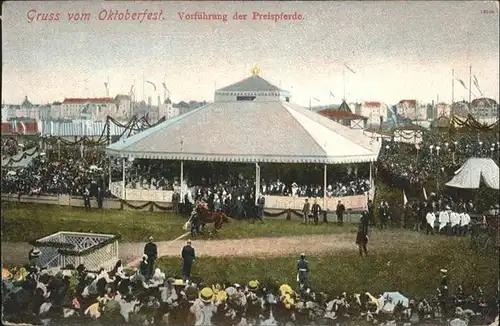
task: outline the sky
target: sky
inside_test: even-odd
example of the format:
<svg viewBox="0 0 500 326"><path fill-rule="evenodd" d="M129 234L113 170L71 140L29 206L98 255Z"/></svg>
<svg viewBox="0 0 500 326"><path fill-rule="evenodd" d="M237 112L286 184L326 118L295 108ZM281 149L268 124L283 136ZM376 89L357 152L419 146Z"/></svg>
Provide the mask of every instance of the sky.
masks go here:
<svg viewBox="0 0 500 326"><path fill-rule="evenodd" d="M106 93L104 83L109 79L109 95L128 94L134 83L137 100L151 95L155 104L163 91L162 82L166 83L172 101L213 100L214 90L236 82L251 75L250 69L257 64L263 78L292 92L292 101L305 106L340 103L345 94L348 101L378 101L393 105L403 99L416 99L424 104L433 101L452 102L452 71L469 86L469 65L485 97L499 99L499 24L498 1L436 1L408 2L404 1L352 2L176 2L64 1L38 2L9 1L2 4L2 100L6 103L20 103L26 95L34 103L48 103L70 97L104 97ZM163 10L160 21L128 21L98 20L102 10L138 12L145 10L158 13ZM265 21L252 20L253 13L296 13L302 15L302 20ZM204 12L208 14L227 13L228 21L180 20L180 13ZM454 100L468 99L468 92L456 81ZM88 21L69 21L68 14L91 13ZM247 20L232 20L235 12L249 15ZM59 13L59 21L45 21L51 14ZM148 82L143 89L143 78L156 84L157 92ZM473 93L480 98L480 94L473 84Z"/></svg>

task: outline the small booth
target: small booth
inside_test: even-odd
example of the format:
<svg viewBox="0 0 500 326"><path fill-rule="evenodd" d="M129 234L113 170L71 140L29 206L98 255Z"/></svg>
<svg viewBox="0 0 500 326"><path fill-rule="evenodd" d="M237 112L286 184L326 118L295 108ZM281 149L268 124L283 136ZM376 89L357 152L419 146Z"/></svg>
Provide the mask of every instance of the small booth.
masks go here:
<svg viewBox="0 0 500 326"><path fill-rule="evenodd" d="M39 248L41 254L37 259L37 265L50 269L55 268L62 268L70 264L76 267L81 264L85 266L87 270L98 270L101 268L108 270L112 269L118 260L118 244L119 236L110 234L86 233L61 231L31 242L30 244Z"/></svg>

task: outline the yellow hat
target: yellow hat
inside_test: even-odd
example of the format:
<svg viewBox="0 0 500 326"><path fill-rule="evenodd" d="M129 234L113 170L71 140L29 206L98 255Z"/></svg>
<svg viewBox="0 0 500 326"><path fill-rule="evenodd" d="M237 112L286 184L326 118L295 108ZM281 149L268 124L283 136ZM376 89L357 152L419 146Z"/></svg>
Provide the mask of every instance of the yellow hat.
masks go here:
<svg viewBox="0 0 500 326"><path fill-rule="evenodd" d="M248 287L250 290L254 290L258 288L259 284L259 282L255 280L253 280L248 283Z"/></svg>
<svg viewBox="0 0 500 326"><path fill-rule="evenodd" d="M200 300L206 303L208 303L212 301L214 297L214 294L211 288L205 287L200 291L199 296Z"/></svg>
<svg viewBox="0 0 500 326"><path fill-rule="evenodd" d="M287 293L291 294L295 292L293 290L288 284L284 284L280 286L279 290L282 296L283 295Z"/></svg>
<svg viewBox="0 0 500 326"><path fill-rule="evenodd" d="M183 280L181 279L175 279L173 283L174 286L185 286L185 284Z"/></svg>
<svg viewBox="0 0 500 326"><path fill-rule="evenodd" d="M12 274L10 272L7 268L2 268L2 279L10 279L12 278Z"/></svg>
<svg viewBox="0 0 500 326"><path fill-rule="evenodd" d="M225 290L219 290L215 295L215 301L221 302L225 302L227 300L228 296Z"/></svg>

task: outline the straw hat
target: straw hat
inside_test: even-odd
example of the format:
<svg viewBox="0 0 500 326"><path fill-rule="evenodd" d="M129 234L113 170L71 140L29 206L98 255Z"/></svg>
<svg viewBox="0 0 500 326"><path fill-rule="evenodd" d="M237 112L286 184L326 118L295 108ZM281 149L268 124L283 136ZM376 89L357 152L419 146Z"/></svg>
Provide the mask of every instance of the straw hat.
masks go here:
<svg viewBox="0 0 500 326"><path fill-rule="evenodd" d="M443 274L446 274L447 272L447 270L446 269L442 269L439 271Z"/></svg>
<svg viewBox="0 0 500 326"><path fill-rule="evenodd" d="M31 251L31 255L34 257L37 257L41 255L41 253L39 249L38 248L34 248L32 252Z"/></svg>
<svg viewBox="0 0 500 326"><path fill-rule="evenodd" d="M211 288L206 287L202 289L199 294L199 299L204 302L207 303L208 303L212 302L214 295L214 294Z"/></svg>
<svg viewBox="0 0 500 326"><path fill-rule="evenodd" d="M254 290L258 289L259 285L259 282L255 280L251 280L253 281L249 281L248 285L247 285L249 290Z"/></svg>
<svg viewBox="0 0 500 326"><path fill-rule="evenodd" d="M185 282L181 279L175 279L173 283L174 286L185 286Z"/></svg>

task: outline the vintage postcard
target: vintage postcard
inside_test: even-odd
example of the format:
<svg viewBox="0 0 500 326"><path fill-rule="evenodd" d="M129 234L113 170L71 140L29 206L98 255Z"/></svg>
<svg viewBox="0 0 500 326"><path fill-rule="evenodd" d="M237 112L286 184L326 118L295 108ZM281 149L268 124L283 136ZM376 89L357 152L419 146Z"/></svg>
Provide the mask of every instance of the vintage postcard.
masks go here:
<svg viewBox="0 0 500 326"><path fill-rule="evenodd" d="M1 211L2 235L2 324L9 325L277 325L498 325L499 257L499 153L499 1L101 1L6 1L2 3Z"/></svg>

